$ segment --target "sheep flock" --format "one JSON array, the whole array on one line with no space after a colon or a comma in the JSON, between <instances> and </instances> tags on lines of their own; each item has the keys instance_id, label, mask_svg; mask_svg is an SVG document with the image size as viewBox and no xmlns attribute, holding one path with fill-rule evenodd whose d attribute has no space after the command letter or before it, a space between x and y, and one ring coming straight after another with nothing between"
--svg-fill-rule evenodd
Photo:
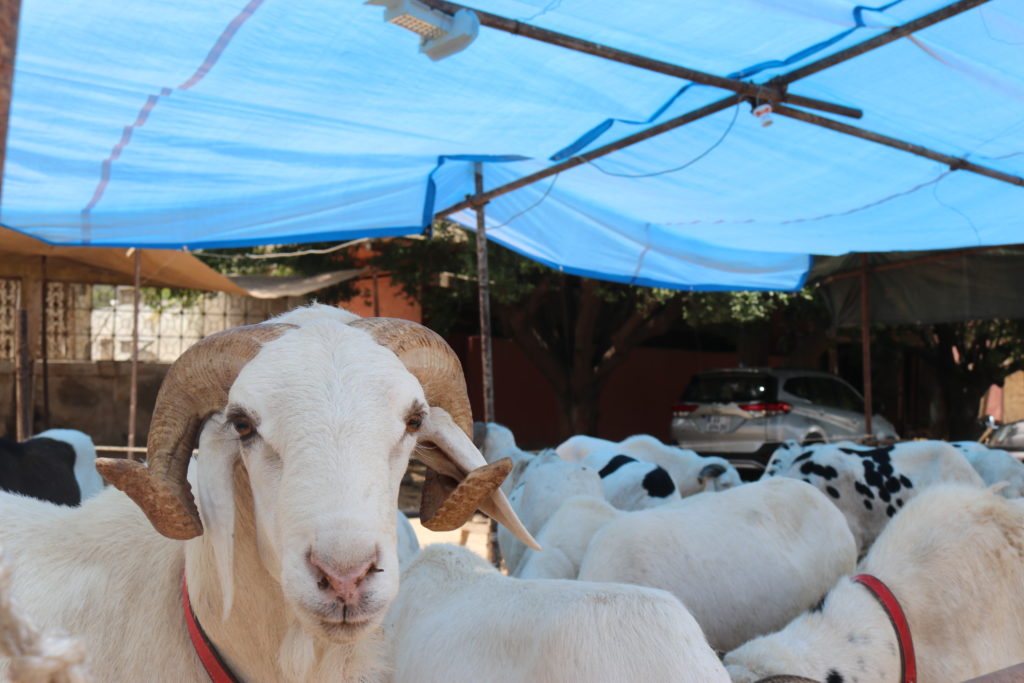
<instances>
[{"instance_id":1,"label":"sheep flock","mask_svg":"<svg viewBox=\"0 0 1024 683\"><path fill-rule=\"evenodd\" d=\"M522 450L506 426L472 422L461 363L440 336L413 322L356 316L336 307L316 305L203 339L169 369L154 410L145 462L95 456L84 434L57 430L36 443L65 440L54 459L78 500L45 500L31 449L12 442L0 499L0 680L33 683L66 681L429 682L683 682L953 683L1024 678L1024 464L978 444L919 441L876 447L847 442L780 446L760 480L744 483L730 463L636 434L618 443L580 434L539 453ZM443 544L420 547L408 519L396 507L402 477L412 457L427 466L418 521L429 530L456 530L479 510L496 519L503 567L496 568L465 547Z\"/></svg>"}]
</instances>

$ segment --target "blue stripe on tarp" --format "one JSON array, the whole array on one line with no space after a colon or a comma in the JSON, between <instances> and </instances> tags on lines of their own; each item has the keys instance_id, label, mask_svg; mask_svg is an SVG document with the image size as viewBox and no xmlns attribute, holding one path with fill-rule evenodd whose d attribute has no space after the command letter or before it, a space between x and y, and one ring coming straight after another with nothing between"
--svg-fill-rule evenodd
<instances>
[{"instance_id":1,"label":"blue stripe on tarp","mask_svg":"<svg viewBox=\"0 0 1024 683\"><path fill-rule=\"evenodd\" d=\"M865 27L863 12L868 11L881 13L904 1L894 0L879 7L856 6L852 11L855 26L825 40L797 52L782 60L768 60L729 74L725 77L733 79L742 79L747 78L767 69L791 65L827 48L847 37L855 31ZM588 146L612 127L616 123L631 125L646 125L656 120L692 86L703 84L689 83L682 87L650 116L646 120L607 119L581 136L573 143L552 155L549 160L557 162L573 156L578 152Z\"/></svg>"},{"instance_id":2,"label":"blue stripe on tarp","mask_svg":"<svg viewBox=\"0 0 1024 683\"><path fill-rule=\"evenodd\" d=\"M498 163L527 160L530 158L518 155L484 155L459 154L455 155L442 155L438 157L437 163L428 175L422 218L423 222L419 232L429 237L432 236L432 224L435 211L436 189L435 173L448 161L461 161L491 163Z\"/></svg>"}]
</instances>

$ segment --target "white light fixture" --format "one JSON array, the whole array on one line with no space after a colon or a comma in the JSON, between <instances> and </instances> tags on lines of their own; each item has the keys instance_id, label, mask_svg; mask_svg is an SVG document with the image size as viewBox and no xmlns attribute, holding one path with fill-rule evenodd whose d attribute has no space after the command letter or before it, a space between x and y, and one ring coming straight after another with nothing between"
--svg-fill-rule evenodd
<instances>
[{"instance_id":1,"label":"white light fixture","mask_svg":"<svg viewBox=\"0 0 1024 683\"><path fill-rule=\"evenodd\" d=\"M479 19L471 10L461 9L453 16L432 9L418 0L366 0L365 4L385 7L384 19L421 36L420 51L435 61L455 53L465 48L476 38L479 27Z\"/></svg>"}]
</instances>

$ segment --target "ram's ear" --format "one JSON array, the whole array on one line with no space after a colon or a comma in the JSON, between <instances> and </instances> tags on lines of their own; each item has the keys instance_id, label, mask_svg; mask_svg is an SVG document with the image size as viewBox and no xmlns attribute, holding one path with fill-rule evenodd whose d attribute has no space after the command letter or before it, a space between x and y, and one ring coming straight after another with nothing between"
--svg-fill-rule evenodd
<instances>
[{"instance_id":1,"label":"ram's ear","mask_svg":"<svg viewBox=\"0 0 1024 683\"><path fill-rule=\"evenodd\" d=\"M222 619L226 620L233 602L233 559L235 523L234 467L238 456L235 434L224 434L224 419L218 415L208 420L200 435L199 450L203 455L196 460L199 510L204 529L212 546L222 598Z\"/></svg>"}]
</instances>

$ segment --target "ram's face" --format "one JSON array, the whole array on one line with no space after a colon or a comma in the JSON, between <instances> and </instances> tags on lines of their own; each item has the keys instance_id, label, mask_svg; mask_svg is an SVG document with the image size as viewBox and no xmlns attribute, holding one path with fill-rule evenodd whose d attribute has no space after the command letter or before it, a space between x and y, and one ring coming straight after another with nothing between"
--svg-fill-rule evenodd
<instances>
[{"instance_id":1,"label":"ram's face","mask_svg":"<svg viewBox=\"0 0 1024 683\"><path fill-rule=\"evenodd\" d=\"M269 342L241 372L231 389L221 429L234 440L252 489L259 554L266 569L280 584L284 597L305 629L334 641L348 641L379 621L398 589L395 514L399 486L428 408L421 386L391 351L375 343L364 333L348 329L339 338L338 327L313 324L286 335L288 343Z\"/></svg>"}]
</instances>

